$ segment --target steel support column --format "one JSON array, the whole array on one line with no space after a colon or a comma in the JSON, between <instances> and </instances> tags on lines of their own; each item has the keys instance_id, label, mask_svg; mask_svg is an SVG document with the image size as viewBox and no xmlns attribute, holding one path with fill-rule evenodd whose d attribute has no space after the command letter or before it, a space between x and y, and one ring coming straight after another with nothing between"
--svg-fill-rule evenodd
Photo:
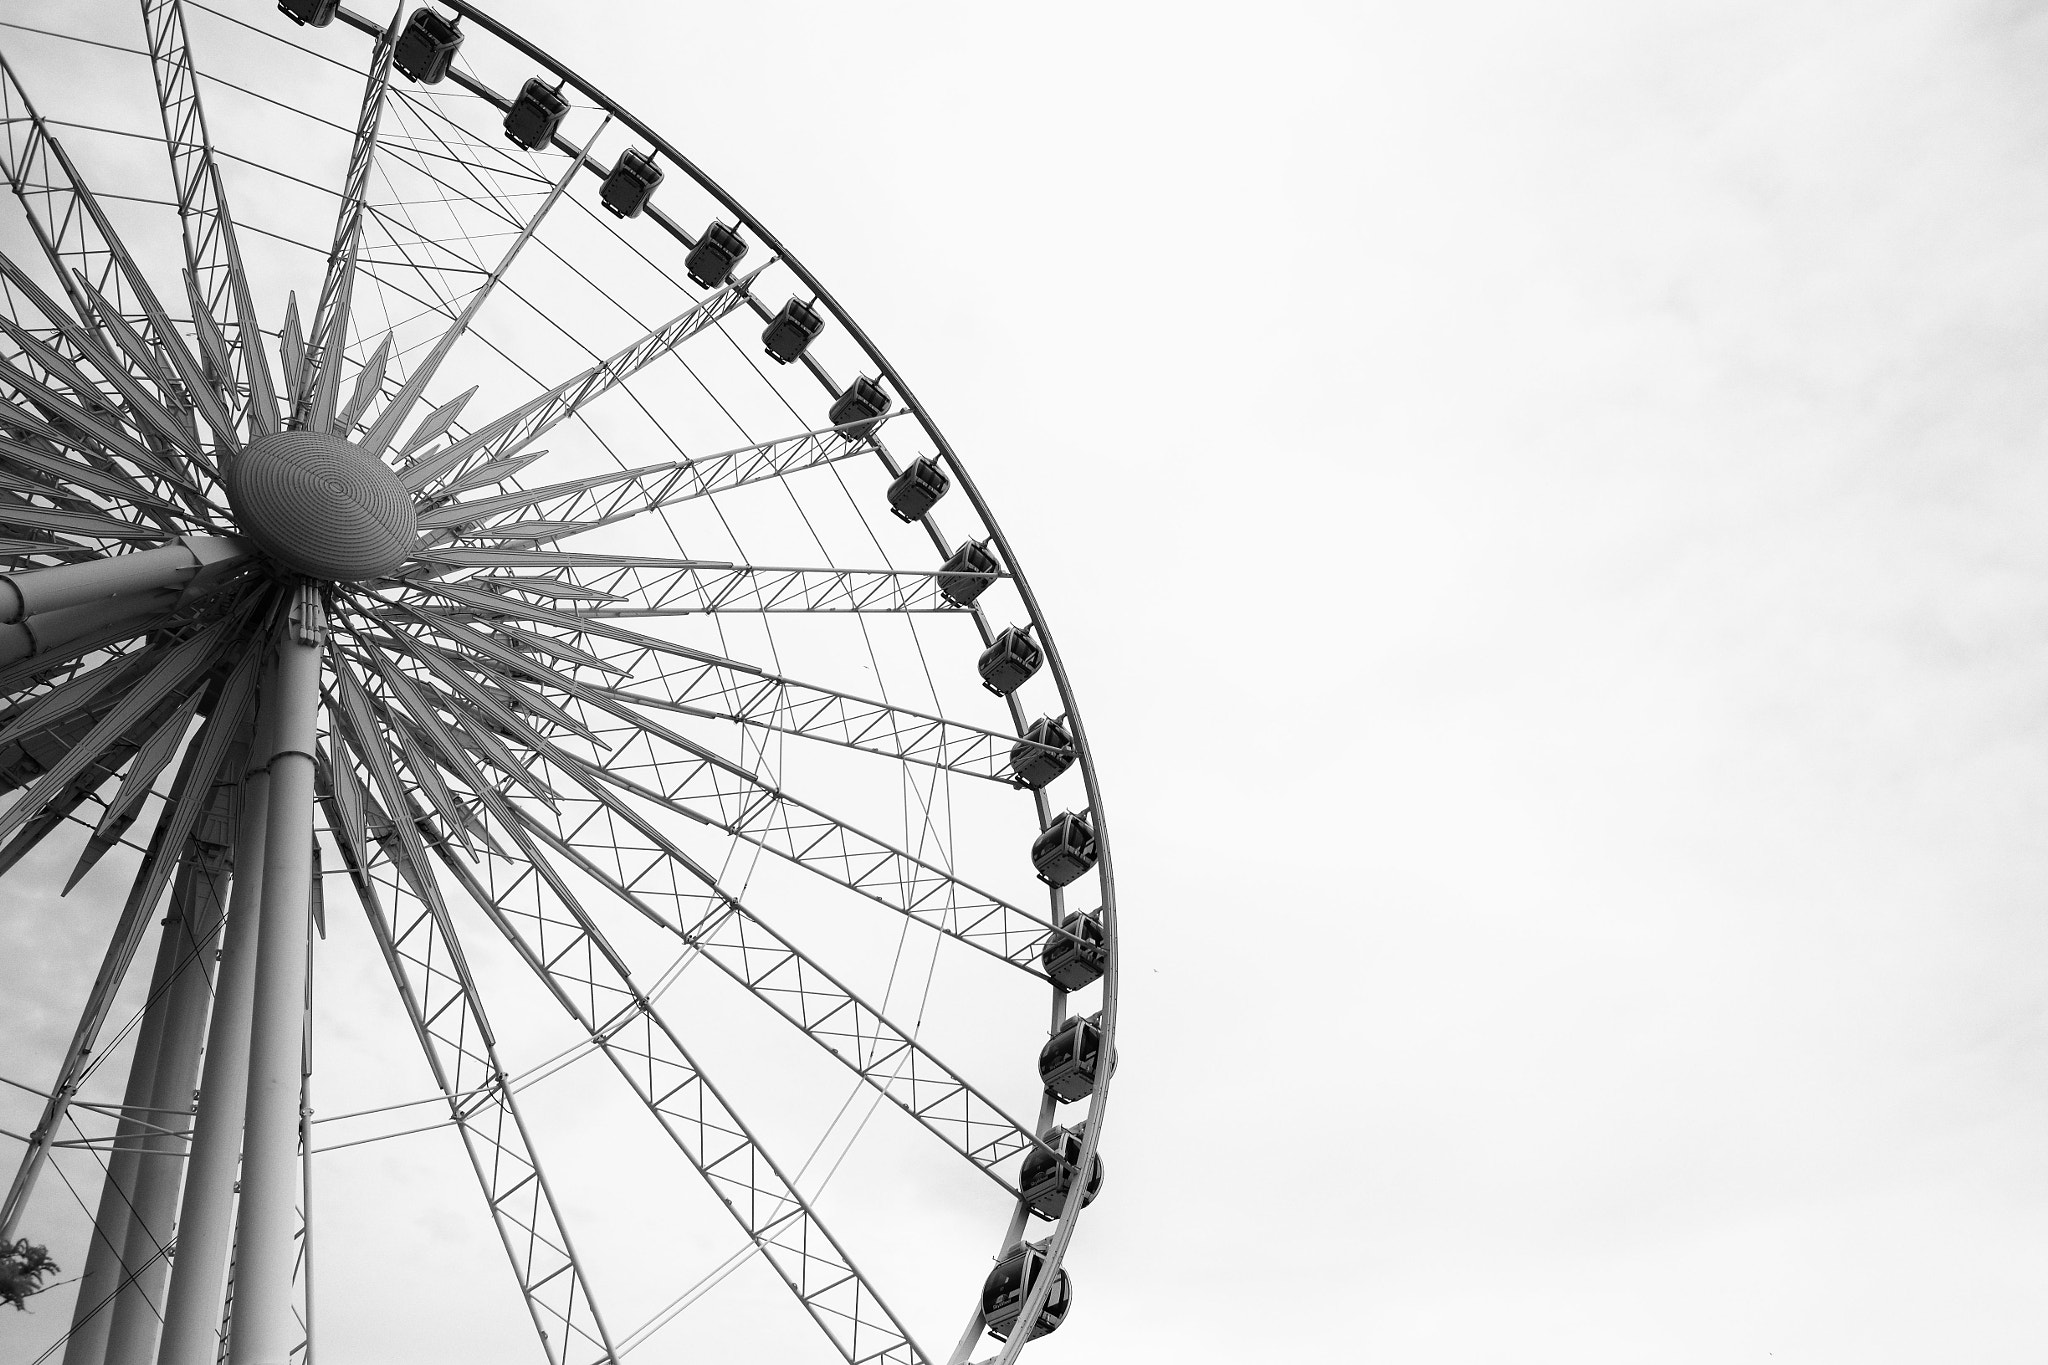
<instances>
[{"instance_id":1,"label":"steel support column","mask_svg":"<svg viewBox=\"0 0 2048 1365\"><path fill-rule=\"evenodd\" d=\"M139 1156L139 1142L156 1116L150 1113L156 1058L170 1000L170 987L180 959L180 935L175 924L167 920L162 932L123 1099L123 1115L118 1122L76 1302L63 1365L104 1365L114 1299L127 1275L122 1265Z\"/></svg>"},{"instance_id":2,"label":"steel support column","mask_svg":"<svg viewBox=\"0 0 2048 1365\"><path fill-rule=\"evenodd\" d=\"M164 604L176 606L182 594L214 585L249 555L245 544L235 539L194 535L159 548L48 567L0 573L0 623L10 623L59 610L125 598L160 597Z\"/></svg>"},{"instance_id":3,"label":"steel support column","mask_svg":"<svg viewBox=\"0 0 2048 1365\"><path fill-rule=\"evenodd\" d=\"M148 1127L142 1140L123 1258L131 1273L114 1306L106 1352L107 1365L149 1365L155 1356L164 1284L171 1265L162 1252L171 1242L189 1140L184 1130L188 1128L212 990L212 969L227 891L224 849L194 841L174 884L167 933L178 936L180 962L173 981L155 1065Z\"/></svg>"},{"instance_id":4,"label":"steel support column","mask_svg":"<svg viewBox=\"0 0 2048 1365\"><path fill-rule=\"evenodd\" d=\"M229 1254L234 1240L235 1181L242 1148L268 809L270 733L265 709L243 783L233 857L234 883L183 1199L178 1225L178 1253L166 1303L159 1365L215 1365ZM263 691L266 701L275 694L274 678L267 678Z\"/></svg>"},{"instance_id":5,"label":"steel support column","mask_svg":"<svg viewBox=\"0 0 2048 1365\"><path fill-rule=\"evenodd\" d=\"M241 1202L235 1244L235 1290L230 1319L230 1365L287 1365L300 1338L293 1305L302 1049L311 889L315 758L321 661L322 619L317 587L308 583L298 588L277 646L269 793L246 1108Z\"/></svg>"}]
</instances>

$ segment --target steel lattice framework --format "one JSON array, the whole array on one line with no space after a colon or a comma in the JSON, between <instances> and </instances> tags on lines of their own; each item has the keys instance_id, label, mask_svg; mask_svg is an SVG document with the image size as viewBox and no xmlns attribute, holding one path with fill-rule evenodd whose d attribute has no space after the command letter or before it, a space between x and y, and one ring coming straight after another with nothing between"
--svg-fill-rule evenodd
<instances>
[{"instance_id":1,"label":"steel lattice framework","mask_svg":"<svg viewBox=\"0 0 2048 1365\"><path fill-rule=\"evenodd\" d=\"M1103 802L1066 669L1016 557L955 450L859 326L774 235L645 122L466 0L377 18L322 0L220 10L193 0L27 0L0 22L0 169L18 211L0 222L0 876L37 854L72 857L64 891L127 879L68 1042L40 1077L7 1079L37 1105L0 1217L0 1250L56 1215L48 1173L98 1182L70 1327L42 1356L75 1365L286 1365L314 1351L318 1230L332 1217L317 1154L425 1129L326 1142L312 1098L329 923L381 960L424 1096L339 1119L429 1105L454 1132L550 1365L619 1361L751 1258L828 1359L893 1365L1011 1359L1068 1313L1068 1245L1094 1188L1116 1034L1116 918ZM624 1334L599 1311L606 1289L568 1227L590 1157L548 1170L549 1112L531 1087L601 1056L623 1121L643 1123L738 1242L727 1262ZM918 1216L960 1170L1000 1226L996 1268L858 1260L865 1242L919 1243ZM820 1203L855 1103L888 1117L887 1220L855 1228ZM929 1282L978 1290L958 1345L918 1345ZM851 1088L805 1160L788 1149L806 1111L784 1072ZM95 1098L110 1056L129 1059L120 1099ZM120 1003L160 923L140 1009ZM328 904L343 889L363 911L363 934ZM725 1002L706 1038L701 982Z\"/></svg>"}]
</instances>

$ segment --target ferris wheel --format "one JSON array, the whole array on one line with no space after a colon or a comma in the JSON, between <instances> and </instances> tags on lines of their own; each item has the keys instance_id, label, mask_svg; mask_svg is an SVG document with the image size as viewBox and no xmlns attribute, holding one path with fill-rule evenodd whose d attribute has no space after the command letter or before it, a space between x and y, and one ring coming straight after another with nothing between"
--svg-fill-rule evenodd
<instances>
[{"instance_id":1,"label":"ferris wheel","mask_svg":"<svg viewBox=\"0 0 2048 1365\"><path fill-rule=\"evenodd\" d=\"M0 794L0 917L53 877L77 900L115 904L62 1054L7 1058L8 1085L29 1111L0 1222L0 1294L19 1307L67 1276L77 1305L37 1349L66 1365L292 1365L384 1313L456 1321L482 1357L577 1365L733 1347L691 1328L721 1297L743 1305L749 1358L1004 1365L1070 1315L1069 1243L1104 1180L1099 1144L1116 1047L1116 921L1104 811L1083 725L1046 620L966 465L863 330L774 235L651 126L467 0L365 15L332 0L18 0L0 27L0 456ZM363 1265L371 1240L449 1250L428 1268ZM465 1228L414 1224L464 1184ZM44 1248L77 1224L63 1267Z\"/></svg>"}]
</instances>

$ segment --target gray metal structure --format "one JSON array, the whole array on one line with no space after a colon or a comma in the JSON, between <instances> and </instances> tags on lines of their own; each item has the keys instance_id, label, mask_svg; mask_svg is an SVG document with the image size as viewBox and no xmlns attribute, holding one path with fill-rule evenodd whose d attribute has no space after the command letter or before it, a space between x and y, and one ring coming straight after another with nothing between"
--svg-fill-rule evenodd
<instances>
[{"instance_id":1,"label":"gray metal structure","mask_svg":"<svg viewBox=\"0 0 2048 1365\"><path fill-rule=\"evenodd\" d=\"M971 474L891 364L781 241L650 126L466 0L441 3L463 46L436 66L409 7L385 20L312 0L223 11L189 0L12 8L0 25L0 166L15 205L0 233L0 784L0 877L45 841L78 845L71 885L111 858L129 884L69 1046L33 1084L43 1103L0 1210L0 1242L35 1233L50 1165L87 1153L106 1168L64 1365L284 1365L314 1356L314 997L333 884L351 890L532 1318L537 1355L556 1365L618 1360L668 1319L622 1334L605 1319L546 1167L475 944L517 963L721 1205L823 1335L819 1358L912 1365L1015 1359L1042 1317L1079 1221L1087 1180L1033 1209L1018 1171L1057 1126L1080 1132L1079 1172L1097 1158L1116 1038L1116 916L1104 806L1083 723L1050 628ZM994 1341L977 1295L965 1326L902 1321L804 1177L658 1002L680 967L701 961L760 1006L729 1026L786 1033L899 1115L926 1160L973 1171L994 1202L991 1252L1042 1241L1047 1263ZM1040 991L997 1067L985 1031L949 1041L892 1001L910 942L990 1006ZM1076 1014L1096 1017L1101 1046L1069 1109L1032 1070L1036 1048ZM1044 658L1028 681L978 686L975 658L1015 624ZM525 75L569 102L542 146L504 136ZM787 294L827 324L793 363L755 358ZM169 180L110 183L82 146L162 144ZM893 481L922 459L943 470L953 492L919 517L890 517ZM642 208L618 222L592 210L634 156L665 172ZM1093 846L1031 873L1032 837L1079 809ZM127 1027L136 1041L118 1105L83 1097ZM116 996L160 921L145 1006L124 1020ZM693 254L704 215L755 254L749 262ZM650 985L619 925L681 955ZM134 84L55 79L68 61L118 59ZM964 536L995 557L991 574L940 573ZM1056 716L1070 749L1021 739L1036 714ZM1047 973L1045 952L1079 944L1088 966ZM881 975L861 938L897 942ZM279 207L302 188L320 214Z\"/></svg>"}]
</instances>

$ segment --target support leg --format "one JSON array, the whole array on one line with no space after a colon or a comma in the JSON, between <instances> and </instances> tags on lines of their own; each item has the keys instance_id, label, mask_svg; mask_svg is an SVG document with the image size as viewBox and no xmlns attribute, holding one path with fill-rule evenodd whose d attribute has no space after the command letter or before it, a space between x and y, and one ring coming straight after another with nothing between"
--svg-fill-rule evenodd
<instances>
[{"instance_id":1,"label":"support leg","mask_svg":"<svg viewBox=\"0 0 2048 1365\"><path fill-rule=\"evenodd\" d=\"M194 1137L178 1225L178 1251L165 1310L159 1365L215 1365L234 1223L235 1184L242 1146L268 810L268 725L264 724L246 762L251 766L243 783L234 852L234 881L225 945L218 977ZM266 680L265 700L276 691Z\"/></svg>"},{"instance_id":2,"label":"support leg","mask_svg":"<svg viewBox=\"0 0 2048 1365\"><path fill-rule=\"evenodd\" d=\"M236 1282L230 1329L230 1365L288 1365L298 1338L293 1301L301 1064L310 905L315 760L322 630L318 592L309 585L298 590L291 617L277 645L273 746L248 1083L241 1200L236 1239Z\"/></svg>"},{"instance_id":3,"label":"support leg","mask_svg":"<svg viewBox=\"0 0 2048 1365\"><path fill-rule=\"evenodd\" d=\"M155 1068L150 1119L153 1128L144 1136L123 1259L133 1272L116 1300L106 1353L107 1365L150 1365L155 1357L169 1258L159 1254L171 1241L189 1140L179 1131L188 1127L212 989L212 971L228 886L223 849L208 849L194 841L174 884L169 931L179 935L182 963L173 983Z\"/></svg>"},{"instance_id":4,"label":"support leg","mask_svg":"<svg viewBox=\"0 0 2048 1365\"><path fill-rule=\"evenodd\" d=\"M135 1151L153 1115L149 1114L156 1059L170 1001L172 979L180 958L180 936L175 925L167 921L161 938L123 1100L123 1116L116 1128L115 1150L110 1154L95 1221L93 1237L81 1278L63 1365L104 1365L115 1297L126 1275L122 1265L139 1157Z\"/></svg>"}]
</instances>

